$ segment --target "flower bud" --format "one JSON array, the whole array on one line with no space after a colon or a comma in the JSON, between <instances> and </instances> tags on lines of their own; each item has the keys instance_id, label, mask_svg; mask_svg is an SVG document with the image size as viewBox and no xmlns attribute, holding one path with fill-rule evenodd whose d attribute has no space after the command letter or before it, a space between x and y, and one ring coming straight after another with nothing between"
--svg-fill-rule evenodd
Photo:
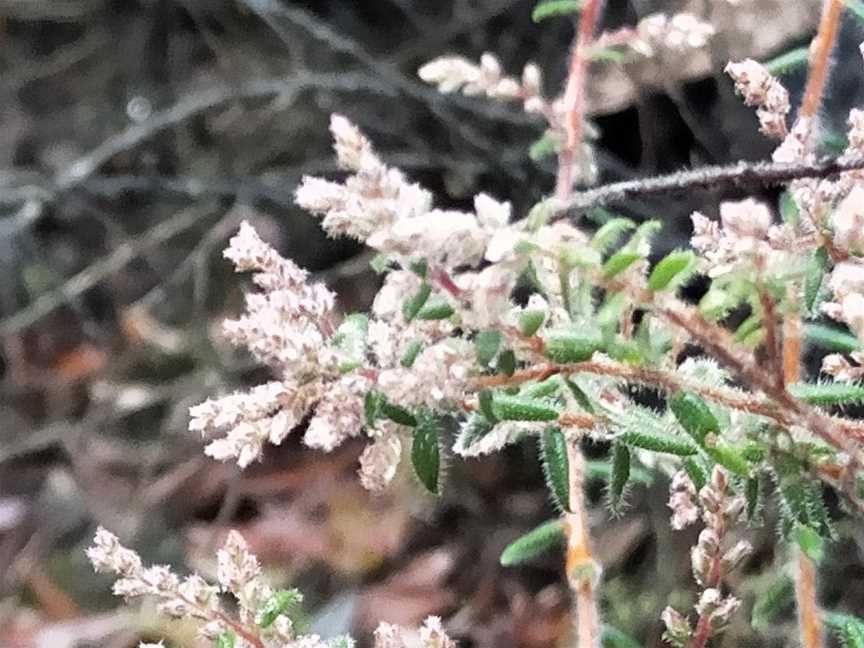
<instances>
[{"instance_id":1,"label":"flower bud","mask_svg":"<svg viewBox=\"0 0 864 648\"><path fill-rule=\"evenodd\" d=\"M722 567L724 571L731 571L735 569L752 553L753 549L752 545L747 540L741 540L725 553L722 558Z\"/></svg>"},{"instance_id":2,"label":"flower bud","mask_svg":"<svg viewBox=\"0 0 864 648\"><path fill-rule=\"evenodd\" d=\"M661 619L665 625L666 629L663 637L672 644L676 646L683 646L687 644L692 634L692 629L688 620L682 615L671 607L666 607L661 615Z\"/></svg>"}]
</instances>

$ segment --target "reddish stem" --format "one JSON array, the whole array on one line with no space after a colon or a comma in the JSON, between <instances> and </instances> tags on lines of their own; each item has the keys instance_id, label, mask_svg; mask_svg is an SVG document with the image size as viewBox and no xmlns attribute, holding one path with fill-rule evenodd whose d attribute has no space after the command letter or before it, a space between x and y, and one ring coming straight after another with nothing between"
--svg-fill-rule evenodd
<instances>
[{"instance_id":1,"label":"reddish stem","mask_svg":"<svg viewBox=\"0 0 864 648\"><path fill-rule=\"evenodd\" d=\"M565 112L565 143L559 154L559 161L556 194L559 199L567 199L571 193L574 179L574 166L580 152L584 123L585 88L589 61L589 51L594 38L594 34L604 0L587 0L582 9L577 34L573 44L569 70L563 100Z\"/></svg>"}]
</instances>

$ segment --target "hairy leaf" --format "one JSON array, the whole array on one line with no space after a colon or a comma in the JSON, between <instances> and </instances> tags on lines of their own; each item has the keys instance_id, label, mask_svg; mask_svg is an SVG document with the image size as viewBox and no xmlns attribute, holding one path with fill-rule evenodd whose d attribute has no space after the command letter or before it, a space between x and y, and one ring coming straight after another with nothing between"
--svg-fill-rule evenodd
<instances>
[{"instance_id":1,"label":"hairy leaf","mask_svg":"<svg viewBox=\"0 0 864 648\"><path fill-rule=\"evenodd\" d=\"M658 291L676 288L688 278L696 262L696 255L690 250L683 251L679 250L671 253L658 262L652 271L648 279L648 288L653 291Z\"/></svg>"},{"instance_id":2,"label":"hairy leaf","mask_svg":"<svg viewBox=\"0 0 864 648\"><path fill-rule=\"evenodd\" d=\"M439 494L440 452L439 442L440 424L439 420L430 412L423 410L417 414L417 424L414 430L411 451L411 459L416 475L425 488L432 494Z\"/></svg>"},{"instance_id":3,"label":"hairy leaf","mask_svg":"<svg viewBox=\"0 0 864 648\"><path fill-rule=\"evenodd\" d=\"M431 295L432 287L429 283L423 281L417 293L406 301L403 305L402 313L406 321L410 322L416 317Z\"/></svg>"},{"instance_id":4,"label":"hairy leaf","mask_svg":"<svg viewBox=\"0 0 864 648\"><path fill-rule=\"evenodd\" d=\"M492 411L496 419L504 421L556 421L560 413L558 409L543 401L496 392L493 397L492 404Z\"/></svg>"},{"instance_id":5,"label":"hairy leaf","mask_svg":"<svg viewBox=\"0 0 864 648\"><path fill-rule=\"evenodd\" d=\"M625 249L615 253L604 263L602 270L604 276L608 279L613 278L630 267L633 263L642 259L644 255L639 252Z\"/></svg>"},{"instance_id":6,"label":"hairy leaf","mask_svg":"<svg viewBox=\"0 0 864 648\"><path fill-rule=\"evenodd\" d=\"M625 444L617 443L613 446L611 462L611 474L609 482L608 494L610 508L615 512L620 511L625 489L630 479L631 461L630 450Z\"/></svg>"},{"instance_id":7,"label":"hairy leaf","mask_svg":"<svg viewBox=\"0 0 864 648\"><path fill-rule=\"evenodd\" d=\"M541 555L550 549L562 543L565 537L563 521L559 518L547 521L511 543L505 548L500 557L501 565L507 567L517 565L531 560Z\"/></svg>"},{"instance_id":8,"label":"hairy leaf","mask_svg":"<svg viewBox=\"0 0 864 648\"><path fill-rule=\"evenodd\" d=\"M455 311L448 301L443 297L432 297L426 301L416 314L416 318L422 320L439 320L446 319L452 316Z\"/></svg>"},{"instance_id":9,"label":"hairy leaf","mask_svg":"<svg viewBox=\"0 0 864 648\"><path fill-rule=\"evenodd\" d=\"M402 407L391 403L385 400L380 407L380 411L382 415L388 418L392 421L401 425L412 427L417 425L417 420L409 411Z\"/></svg>"},{"instance_id":10,"label":"hairy leaf","mask_svg":"<svg viewBox=\"0 0 864 648\"><path fill-rule=\"evenodd\" d=\"M578 0L544 0L537 4L532 12L532 18L533 22L538 23L548 18L576 13L581 9L582 3Z\"/></svg>"},{"instance_id":11,"label":"hairy leaf","mask_svg":"<svg viewBox=\"0 0 864 648\"><path fill-rule=\"evenodd\" d=\"M609 220L599 228L592 239L591 244L593 248L601 253L606 253L629 231L635 229L636 225L633 221L627 218L617 217Z\"/></svg>"},{"instance_id":12,"label":"hairy leaf","mask_svg":"<svg viewBox=\"0 0 864 648\"><path fill-rule=\"evenodd\" d=\"M586 361L590 359L596 351L603 349L603 343L600 337L574 334L567 332L554 332L545 337L545 353L548 358L558 363L573 363Z\"/></svg>"},{"instance_id":13,"label":"hairy leaf","mask_svg":"<svg viewBox=\"0 0 864 648\"><path fill-rule=\"evenodd\" d=\"M520 314L519 321L519 325L522 335L530 337L536 334L545 321L546 313L541 310L525 310Z\"/></svg>"},{"instance_id":14,"label":"hairy leaf","mask_svg":"<svg viewBox=\"0 0 864 648\"><path fill-rule=\"evenodd\" d=\"M788 386L788 390L794 397L811 404L823 406L853 405L864 402L864 385L855 383L835 382L825 382L821 383L797 383Z\"/></svg>"},{"instance_id":15,"label":"hairy leaf","mask_svg":"<svg viewBox=\"0 0 864 648\"><path fill-rule=\"evenodd\" d=\"M262 628L267 628L271 626L280 615L286 615L294 623L296 619L300 619L303 615L302 609L303 595L299 590L293 588L286 590L279 590L269 597L262 607L258 610L255 620L256 624Z\"/></svg>"},{"instance_id":16,"label":"hairy leaf","mask_svg":"<svg viewBox=\"0 0 864 648\"><path fill-rule=\"evenodd\" d=\"M547 428L541 436L540 441L544 474L547 484L557 505L564 511L570 511L569 490L569 461L567 451L567 441L562 431L557 428Z\"/></svg>"},{"instance_id":17,"label":"hairy leaf","mask_svg":"<svg viewBox=\"0 0 864 648\"><path fill-rule=\"evenodd\" d=\"M694 438L700 445L704 445L706 434L720 434L720 424L705 401L700 397L689 392L679 392L668 400L669 407L684 430Z\"/></svg>"},{"instance_id":18,"label":"hairy leaf","mask_svg":"<svg viewBox=\"0 0 864 648\"><path fill-rule=\"evenodd\" d=\"M631 429L618 437L619 441L631 446L660 453L682 456L690 456L698 453L698 449L689 439L655 431Z\"/></svg>"},{"instance_id":19,"label":"hairy leaf","mask_svg":"<svg viewBox=\"0 0 864 648\"><path fill-rule=\"evenodd\" d=\"M475 350L479 364L484 368L490 365L497 354L502 341L502 335L500 331L494 330L485 330L478 332L474 340Z\"/></svg>"},{"instance_id":20,"label":"hairy leaf","mask_svg":"<svg viewBox=\"0 0 864 648\"><path fill-rule=\"evenodd\" d=\"M401 366L407 368L411 368L423 347L423 341L418 339L411 342L406 349L400 361Z\"/></svg>"}]
</instances>

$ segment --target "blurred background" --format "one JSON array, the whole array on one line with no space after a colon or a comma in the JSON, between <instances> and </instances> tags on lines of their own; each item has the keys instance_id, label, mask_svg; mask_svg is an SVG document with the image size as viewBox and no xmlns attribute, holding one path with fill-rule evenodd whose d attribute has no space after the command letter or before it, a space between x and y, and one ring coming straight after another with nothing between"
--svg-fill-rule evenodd
<instances>
[{"instance_id":1,"label":"blurred background","mask_svg":"<svg viewBox=\"0 0 864 648\"><path fill-rule=\"evenodd\" d=\"M558 94L574 26L567 18L533 24L529 0L0 0L0 569L0 648L125 647L164 636L170 645L194 645L192 627L160 621L151 607L126 609L109 594L109 579L93 575L83 553L98 523L112 529L147 559L210 575L214 551L230 527L241 530L276 582L303 588L316 630L327 636L352 630L362 642L381 620L411 625L439 613L462 646L537 648L565 644L570 630L569 597L557 555L518 569L498 566L499 551L511 540L554 514L530 443L482 460L451 462L442 498L426 498L407 475L386 496L370 497L354 478L360 444L325 455L302 449L295 435L246 472L204 458L201 440L186 431L188 406L265 378L265 371L218 339L219 322L240 310L244 278L233 276L220 251L241 220L248 219L280 250L336 289L345 311L366 309L378 286L368 255L351 242L326 240L315 220L294 207L292 194L302 173L336 176L327 128L330 112L345 113L369 135L385 159L434 191L441 206L466 207L479 190L512 202L518 218L554 186L554 162L528 156L544 125L519 108L461 96L442 96L415 77L421 63L443 54L497 53L506 71L517 75L529 59L542 65L547 94ZM807 0L609 0L603 25L610 29L632 24L653 12L690 11L712 22L717 32L704 58L597 65L588 88L601 182L770 155L771 147L721 71L727 60L748 56L763 60L810 42L820 3ZM603 479L591 481L595 543L604 569L606 619L646 646L661 646L659 612L669 603L685 608L695 595L687 552L694 536L669 529L665 478L646 476L632 493L629 513L615 520L603 508ZM790 608L752 630L749 609L787 559L777 549L771 518L750 536L758 551L734 584L746 605L722 645L784 645L795 622ZM863 530L836 512L848 546L833 547L822 580L825 605L864 612ZM847 16L824 116L826 141L841 133L848 108L862 103L861 23ZM685 243L692 209L714 214L721 199L738 196L734 190L696 192L620 205L622 214L663 219L659 253ZM794 71L783 79L795 96L804 72Z\"/></svg>"}]
</instances>

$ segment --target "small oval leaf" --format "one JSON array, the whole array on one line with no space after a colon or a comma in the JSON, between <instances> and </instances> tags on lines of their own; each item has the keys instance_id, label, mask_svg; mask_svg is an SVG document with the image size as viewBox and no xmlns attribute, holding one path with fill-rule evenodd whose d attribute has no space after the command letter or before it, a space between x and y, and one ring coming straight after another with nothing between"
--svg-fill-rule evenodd
<instances>
[{"instance_id":1,"label":"small oval leaf","mask_svg":"<svg viewBox=\"0 0 864 648\"><path fill-rule=\"evenodd\" d=\"M569 461L567 451L567 441L562 431L557 428L546 428L540 438L543 469L547 484L557 505L564 511L570 511L569 490Z\"/></svg>"},{"instance_id":2,"label":"small oval leaf","mask_svg":"<svg viewBox=\"0 0 864 648\"><path fill-rule=\"evenodd\" d=\"M542 401L500 393L495 393L492 402L492 410L496 419L504 421L553 421L558 419L560 410Z\"/></svg>"},{"instance_id":3,"label":"small oval leaf","mask_svg":"<svg viewBox=\"0 0 864 648\"><path fill-rule=\"evenodd\" d=\"M668 400L669 407L680 424L688 434L701 445L704 444L706 434L720 434L720 424L705 401L700 397L689 392L679 392Z\"/></svg>"},{"instance_id":4,"label":"small oval leaf","mask_svg":"<svg viewBox=\"0 0 864 648\"><path fill-rule=\"evenodd\" d=\"M698 449L692 442L687 439L653 431L649 432L645 431L629 430L617 438L623 443L635 447L660 453L682 456L689 456L697 454Z\"/></svg>"},{"instance_id":5,"label":"small oval leaf","mask_svg":"<svg viewBox=\"0 0 864 648\"><path fill-rule=\"evenodd\" d=\"M509 544L500 555L500 565L507 567L517 565L532 560L552 548L562 543L566 535L562 519L555 519L546 522Z\"/></svg>"},{"instance_id":6,"label":"small oval leaf","mask_svg":"<svg viewBox=\"0 0 864 648\"><path fill-rule=\"evenodd\" d=\"M648 288L653 291L658 291L675 288L687 279L696 262L696 256L692 250L678 250L669 254L657 263L648 279Z\"/></svg>"},{"instance_id":7,"label":"small oval leaf","mask_svg":"<svg viewBox=\"0 0 864 648\"><path fill-rule=\"evenodd\" d=\"M417 418L417 424L414 430L411 452L412 463L418 479L429 492L435 495L439 494L440 454L439 440L440 426L438 419L431 413L425 410L418 413Z\"/></svg>"},{"instance_id":8,"label":"small oval leaf","mask_svg":"<svg viewBox=\"0 0 864 648\"><path fill-rule=\"evenodd\" d=\"M611 462L611 473L608 491L610 508L616 512L620 511L626 486L630 479L631 461L630 449L625 445L620 443L616 443L613 448Z\"/></svg>"},{"instance_id":9,"label":"small oval leaf","mask_svg":"<svg viewBox=\"0 0 864 648\"><path fill-rule=\"evenodd\" d=\"M608 279L613 278L625 270L637 261L641 260L643 256L641 253L629 250L622 250L612 255L604 264L602 268L603 275Z\"/></svg>"},{"instance_id":10,"label":"small oval leaf","mask_svg":"<svg viewBox=\"0 0 864 648\"><path fill-rule=\"evenodd\" d=\"M603 342L599 337L593 336L578 335L566 332L556 332L547 336L545 340L545 356L557 363L575 363L590 360L595 352L603 349Z\"/></svg>"}]
</instances>

